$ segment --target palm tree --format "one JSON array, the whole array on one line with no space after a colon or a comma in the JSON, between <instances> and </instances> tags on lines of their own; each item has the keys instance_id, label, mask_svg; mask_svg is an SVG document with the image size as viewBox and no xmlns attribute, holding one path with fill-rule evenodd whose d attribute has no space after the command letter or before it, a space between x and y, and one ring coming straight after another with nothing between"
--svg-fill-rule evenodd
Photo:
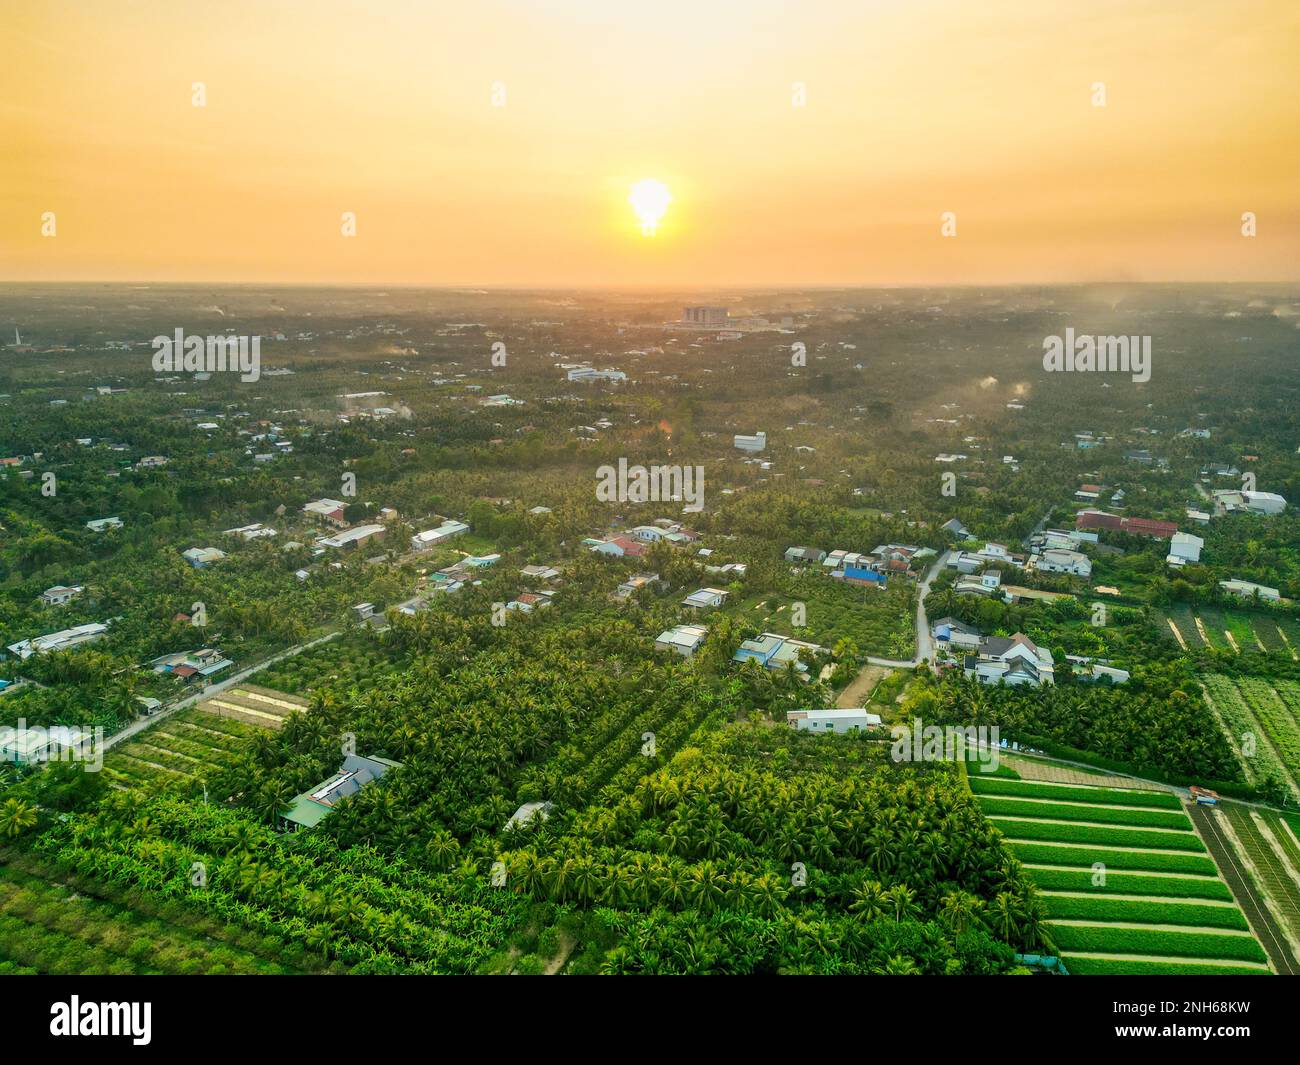
<instances>
[{"instance_id":1,"label":"palm tree","mask_svg":"<svg viewBox=\"0 0 1300 1065\"><path fill-rule=\"evenodd\" d=\"M885 894L888 905L894 916L896 922L901 922L905 919L913 918L919 915L920 909L916 902L916 893L905 884L899 883L890 888Z\"/></svg>"},{"instance_id":2,"label":"palm tree","mask_svg":"<svg viewBox=\"0 0 1300 1065\"><path fill-rule=\"evenodd\" d=\"M884 965L874 967L872 971L874 975L919 975L920 971L913 959L904 955L896 954L890 956Z\"/></svg>"},{"instance_id":3,"label":"palm tree","mask_svg":"<svg viewBox=\"0 0 1300 1065\"><path fill-rule=\"evenodd\" d=\"M947 892L942 898L939 909L941 916L947 925L957 934L963 933L979 921L979 912L984 908L983 900L964 889Z\"/></svg>"},{"instance_id":4,"label":"palm tree","mask_svg":"<svg viewBox=\"0 0 1300 1065\"><path fill-rule=\"evenodd\" d=\"M878 880L866 879L853 893L854 900L849 907L850 911L856 913L867 921L874 921L884 916L888 911L888 901L885 889Z\"/></svg>"},{"instance_id":5,"label":"palm tree","mask_svg":"<svg viewBox=\"0 0 1300 1065\"><path fill-rule=\"evenodd\" d=\"M1021 923L1024 917L1019 902L1013 894L1003 891L996 895L990 908L990 923L995 933L1008 943L1017 941Z\"/></svg>"},{"instance_id":6,"label":"palm tree","mask_svg":"<svg viewBox=\"0 0 1300 1065\"><path fill-rule=\"evenodd\" d=\"M10 798L0 805L0 834L8 839L13 840L37 823L37 807L33 804L27 803L15 798Z\"/></svg>"}]
</instances>

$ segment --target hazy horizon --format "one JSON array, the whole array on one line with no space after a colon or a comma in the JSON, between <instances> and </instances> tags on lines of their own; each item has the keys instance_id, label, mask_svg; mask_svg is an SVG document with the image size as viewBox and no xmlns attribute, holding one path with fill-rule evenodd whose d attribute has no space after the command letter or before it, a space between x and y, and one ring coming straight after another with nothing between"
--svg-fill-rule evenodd
<instances>
[{"instance_id":1,"label":"hazy horizon","mask_svg":"<svg viewBox=\"0 0 1300 1065\"><path fill-rule=\"evenodd\" d=\"M947 0L905 6L757 1L738 12L674 0L647 11L579 0L534 5L491 0L468 10L436 11L412 2L361 8L334 1L305 9L236 2L215 10L191 1L89 9L68 0L18 0L0 18L13 50L0 79L8 135L0 169L0 277L7 281L617 289L1271 282L1300 281L1300 151L1300 8L1275 0L1226 5L1168 0L1069 6L996 3L977 11ZM645 178L664 183L673 197L655 235L644 236L627 200L630 187ZM355 236L342 236L343 212L355 213ZM1256 217L1257 236L1241 235L1244 213ZM952 212L956 236L941 236L944 212ZM56 235L41 235L47 211Z\"/></svg>"}]
</instances>

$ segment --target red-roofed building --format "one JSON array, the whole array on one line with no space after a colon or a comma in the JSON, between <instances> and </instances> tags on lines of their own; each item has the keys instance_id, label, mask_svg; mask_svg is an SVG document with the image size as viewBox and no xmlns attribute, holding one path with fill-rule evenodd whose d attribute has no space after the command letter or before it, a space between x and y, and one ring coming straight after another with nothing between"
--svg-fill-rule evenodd
<instances>
[{"instance_id":1,"label":"red-roofed building","mask_svg":"<svg viewBox=\"0 0 1300 1065\"><path fill-rule=\"evenodd\" d=\"M620 557L641 557L647 549L647 545L625 536L615 536L592 548L594 552Z\"/></svg>"},{"instance_id":2,"label":"red-roofed building","mask_svg":"<svg viewBox=\"0 0 1300 1065\"><path fill-rule=\"evenodd\" d=\"M1154 519L1134 517L1123 517L1095 510L1082 510L1076 516L1076 528L1083 530L1094 529L1105 529L1169 540L1178 530L1177 525L1171 522Z\"/></svg>"}]
</instances>

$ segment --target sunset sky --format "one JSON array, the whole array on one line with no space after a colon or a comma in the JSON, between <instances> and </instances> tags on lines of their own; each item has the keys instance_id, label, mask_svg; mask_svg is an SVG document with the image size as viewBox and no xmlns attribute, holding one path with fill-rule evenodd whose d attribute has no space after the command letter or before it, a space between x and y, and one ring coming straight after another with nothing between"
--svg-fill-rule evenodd
<instances>
[{"instance_id":1,"label":"sunset sky","mask_svg":"<svg viewBox=\"0 0 1300 1065\"><path fill-rule=\"evenodd\" d=\"M0 9L0 280L131 280L529 286L986 283L1115 280L1300 280L1300 5L1293 0L1095 0L1089 3L826 0L536 0L281 2L7 0ZM666 183L674 197L656 235L647 238L627 201L629 187L647 177ZM942 212L956 212L957 237L940 237ZM1240 235L1244 211L1258 215L1258 237ZM356 212L357 236L340 235L342 212ZM207 107L191 106L192 82L206 83ZM42 212L55 212L57 236L41 236ZM1104 82L1108 106L1093 107L1093 83ZM791 105L796 81L806 86L806 106ZM494 82L505 86L505 106L493 106Z\"/></svg>"}]
</instances>

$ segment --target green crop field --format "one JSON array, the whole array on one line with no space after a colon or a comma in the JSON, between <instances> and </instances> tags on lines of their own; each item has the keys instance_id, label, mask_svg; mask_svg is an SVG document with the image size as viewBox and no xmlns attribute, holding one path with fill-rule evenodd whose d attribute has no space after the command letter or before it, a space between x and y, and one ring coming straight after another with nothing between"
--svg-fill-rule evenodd
<instances>
[{"instance_id":1,"label":"green crop field","mask_svg":"<svg viewBox=\"0 0 1300 1065\"><path fill-rule=\"evenodd\" d=\"M978 795L994 795L1059 800L1072 803L1089 802L1137 807L1147 807L1174 810L1180 810L1180 804L1176 796L1169 792L1154 792L1080 785L1050 784L1018 780L1007 780L972 775L970 781L972 790Z\"/></svg>"},{"instance_id":2,"label":"green crop field","mask_svg":"<svg viewBox=\"0 0 1300 1065\"><path fill-rule=\"evenodd\" d=\"M1042 868L1034 870L1034 881L1044 891L1090 892L1102 896L1109 894L1153 896L1166 896L1172 899L1205 899L1232 902L1231 892L1222 881L1208 876L1198 877L1156 876L1133 873L1110 872L1101 880L1089 870Z\"/></svg>"},{"instance_id":3,"label":"green crop field","mask_svg":"<svg viewBox=\"0 0 1300 1065\"><path fill-rule=\"evenodd\" d=\"M1234 738L1234 743L1240 751L1244 745L1253 744L1253 753L1242 759L1247 775L1259 779L1270 777L1285 782L1300 795L1300 725L1297 720L1297 694L1294 682L1268 681L1253 677L1229 677L1218 673L1201 677L1206 690Z\"/></svg>"},{"instance_id":4,"label":"green crop field","mask_svg":"<svg viewBox=\"0 0 1300 1065\"><path fill-rule=\"evenodd\" d=\"M1282 819L1276 814L1254 812L1242 806L1231 804L1224 807L1224 812L1261 888L1275 904L1275 908L1285 921L1292 936L1300 938L1300 865L1294 840L1287 833Z\"/></svg>"},{"instance_id":5,"label":"green crop field","mask_svg":"<svg viewBox=\"0 0 1300 1065\"><path fill-rule=\"evenodd\" d=\"M1029 819L1040 818L1060 819L1142 827L1181 829L1186 823L1186 817L1181 812L1149 809L1118 808L1097 803L1069 803L989 796L983 796L980 803L987 814Z\"/></svg>"},{"instance_id":6,"label":"green crop field","mask_svg":"<svg viewBox=\"0 0 1300 1065\"><path fill-rule=\"evenodd\" d=\"M191 707L159 722L109 751L104 760L104 776L113 787L121 789L145 788L154 789L203 779L208 774L233 762L248 745L250 737L258 732L257 727L216 716Z\"/></svg>"},{"instance_id":7,"label":"green crop field","mask_svg":"<svg viewBox=\"0 0 1300 1065\"><path fill-rule=\"evenodd\" d=\"M1075 974L1145 973L1168 975L1268 971L1266 957L1175 796L1168 792L971 779L971 786L983 810L1008 839L1008 846L1025 865L1046 903L1049 931L1069 971Z\"/></svg>"}]
</instances>

